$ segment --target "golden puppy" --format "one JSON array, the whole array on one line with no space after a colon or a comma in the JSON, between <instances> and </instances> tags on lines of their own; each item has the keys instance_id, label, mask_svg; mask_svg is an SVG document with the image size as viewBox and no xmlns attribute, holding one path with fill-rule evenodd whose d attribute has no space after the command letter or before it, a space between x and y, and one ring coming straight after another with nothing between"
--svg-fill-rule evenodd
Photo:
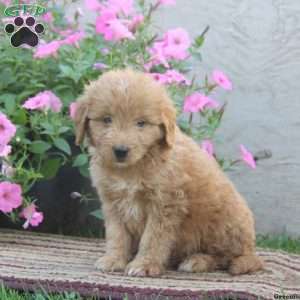
<instances>
[{"instance_id":1,"label":"golden puppy","mask_svg":"<svg viewBox=\"0 0 300 300\"><path fill-rule=\"evenodd\" d=\"M92 181L101 199L106 229L106 254L96 262L96 267L104 271L118 271L125 270L126 274L134 276L159 276L166 268L177 267L180 271L191 272L204 272L227 268L231 274L236 275L260 270L263 266L262 260L255 254L255 236L253 216L242 197L223 173L214 159L210 157L189 137L182 133L176 125L176 114L175 109L164 88L148 75L130 70L120 70L108 72L87 86L79 102L75 118L77 145L81 142L86 133L91 157L90 168Z\"/></svg>"}]
</instances>

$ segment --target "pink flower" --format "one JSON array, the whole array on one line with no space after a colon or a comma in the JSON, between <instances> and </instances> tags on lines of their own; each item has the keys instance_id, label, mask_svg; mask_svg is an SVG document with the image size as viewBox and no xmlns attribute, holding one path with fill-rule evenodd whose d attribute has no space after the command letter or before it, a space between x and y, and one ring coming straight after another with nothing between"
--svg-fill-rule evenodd
<instances>
[{"instance_id":1,"label":"pink flower","mask_svg":"<svg viewBox=\"0 0 300 300\"><path fill-rule=\"evenodd\" d=\"M213 156L214 152L214 148L212 142L209 140L203 140L201 144L201 148L210 156Z\"/></svg>"},{"instance_id":2,"label":"pink flower","mask_svg":"<svg viewBox=\"0 0 300 300\"><path fill-rule=\"evenodd\" d=\"M96 11L101 9L102 7L102 5L96 0L85 0L84 2L86 7L88 8L86 9L92 10L96 10Z\"/></svg>"},{"instance_id":3,"label":"pink flower","mask_svg":"<svg viewBox=\"0 0 300 300\"><path fill-rule=\"evenodd\" d=\"M232 84L228 77L221 71L219 70L214 70L212 76L212 78L215 83L221 87L226 90L232 90Z\"/></svg>"},{"instance_id":4,"label":"pink flower","mask_svg":"<svg viewBox=\"0 0 300 300\"><path fill-rule=\"evenodd\" d=\"M37 95L26 100L24 104L21 106L23 107L30 110L36 110L45 111L49 109L50 109L54 112L60 112L60 111L62 107L62 103L60 99L53 93L50 91L44 91L37 94Z\"/></svg>"},{"instance_id":5,"label":"pink flower","mask_svg":"<svg viewBox=\"0 0 300 300\"><path fill-rule=\"evenodd\" d=\"M37 227L43 221L44 217L42 212L38 212L37 213L35 204L30 204L30 205L23 209L20 215L22 217L26 219L26 221L23 226L24 229L27 229L29 226L30 225L34 227Z\"/></svg>"},{"instance_id":6,"label":"pink flower","mask_svg":"<svg viewBox=\"0 0 300 300\"><path fill-rule=\"evenodd\" d=\"M186 79L184 75L180 73L176 70L172 69L173 70L169 70L165 73L168 78L168 83L170 84L175 83L189 85L192 83L190 81Z\"/></svg>"},{"instance_id":7,"label":"pink flower","mask_svg":"<svg viewBox=\"0 0 300 300\"><path fill-rule=\"evenodd\" d=\"M52 23L54 20L54 18L51 12L47 12L47 13L41 16L42 20L48 23Z\"/></svg>"},{"instance_id":8,"label":"pink flower","mask_svg":"<svg viewBox=\"0 0 300 300\"><path fill-rule=\"evenodd\" d=\"M7 157L11 152L11 146L9 145L0 145L0 157Z\"/></svg>"},{"instance_id":9,"label":"pink flower","mask_svg":"<svg viewBox=\"0 0 300 300\"><path fill-rule=\"evenodd\" d=\"M185 78L183 74L180 73L176 70L169 70L164 73L165 74L157 73L151 73L151 74L155 80L156 80L162 84L184 84L189 85L190 83L190 81Z\"/></svg>"},{"instance_id":10,"label":"pink flower","mask_svg":"<svg viewBox=\"0 0 300 300\"><path fill-rule=\"evenodd\" d=\"M102 9L100 15L97 17L96 22L96 32L101 34L105 35L108 30L109 30L110 22L111 21L117 18L116 12L113 10L105 8L106 9Z\"/></svg>"},{"instance_id":11,"label":"pink flower","mask_svg":"<svg viewBox=\"0 0 300 300\"><path fill-rule=\"evenodd\" d=\"M69 115L72 120L74 120L77 107L77 102L72 102L69 107Z\"/></svg>"},{"instance_id":12,"label":"pink flower","mask_svg":"<svg viewBox=\"0 0 300 300\"><path fill-rule=\"evenodd\" d=\"M241 144L240 146L240 150L242 155L242 158L246 164L248 164L251 168L255 169L256 167L256 163L254 158L251 152L246 149L244 145Z\"/></svg>"},{"instance_id":13,"label":"pink flower","mask_svg":"<svg viewBox=\"0 0 300 300\"><path fill-rule=\"evenodd\" d=\"M103 48L102 47L101 52L103 55L108 55L106 54L110 53L110 50L107 48Z\"/></svg>"},{"instance_id":14,"label":"pink flower","mask_svg":"<svg viewBox=\"0 0 300 300\"><path fill-rule=\"evenodd\" d=\"M118 41L126 38L133 39L135 39L133 35L128 29L121 21L122 20L117 19L115 11L111 9L103 9L101 12L100 16L96 19L96 31L97 33L101 33L104 37L105 40L112 41Z\"/></svg>"},{"instance_id":15,"label":"pink flower","mask_svg":"<svg viewBox=\"0 0 300 300\"><path fill-rule=\"evenodd\" d=\"M107 67L109 66L103 63L99 62L100 63L95 63L93 66L94 69L101 70L109 68Z\"/></svg>"},{"instance_id":16,"label":"pink flower","mask_svg":"<svg viewBox=\"0 0 300 300\"><path fill-rule=\"evenodd\" d=\"M176 3L176 1L174 0L158 0L157 4L160 5L175 5Z\"/></svg>"},{"instance_id":17,"label":"pink flower","mask_svg":"<svg viewBox=\"0 0 300 300\"><path fill-rule=\"evenodd\" d=\"M196 93L193 94L185 98L184 106L183 111L186 112L198 112L204 110L204 109L209 107L211 108L215 108L219 106L219 104L214 100L202 94L196 92Z\"/></svg>"},{"instance_id":18,"label":"pink flower","mask_svg":"<svg viewBox=\"0 0 300 300\"><path fill-rule=\"evenodd\" d=\"M172 59L175 59L182 60L186 59L189 55L187 51L191 44L191 41L188 32L182 28L177 28L167 31L167 32L164 37L164 52L166 56Z\"/></svg>"},{"instance_id":19,"label":"pink flower","mask_svg":"<svg viewBox=\"0 0 300 300\"><path fill-rule=\"evenodd\" d=\"M159 73L150 73L150 74L153 78L154 79L160 83L162 84L166 84L167 82L167 76L165 74Z\"/></svg>"},{"instance_id":20,"label":"pink flower","mask_svg":"<svg viewBox=\"0 0 300 300\"><path fill-rule=\"evenodd\" d=\"M133 8L133 0L108 0L107 4L109 8L115 10L117 14L118 13L122 13L127 16L132 12Z\"/></svg>"},{"instance_id":21,"label":"pink flower","mask_svg":"<svg viewBox=\"0 0 300 300\"><path fill-rule=\"evenodd\" d=\"M63 40L62 39L61 44L73 45L74 43L78 48L78 42L85 37L85 33L82 31L77 32L73 33L68 36Z\"/></svg>"},{"instance_id":22,"label":"pink flower","mask_svg":"<svg viewBox=\"0 0 300 300\"><path fill-rule=\"evenodd\" d=\"M45 58L49 56L56 56L59 49L61 45L61 42L59 41L52 41L52 42L45 44L40 44L37 48L34 54L34 58Z\"/></svg>"},{"instance_id":23,"label":"pink flower","mask_svg":"<svg viewBox=\"0 0 300 300\"><path fill-rule=\"evenodd\" d=\"M131 21L128 26L128 28L131 32L135 32L138 27L144 22L144 16L140 14L138 15L133 16L132 20Z\"/></svg>"},{"instance_id":24,"label":"pink flower","mask_svg":"<svg viewBox=\"0 0 300 300\"><path fill-rule=\"evenodd\" d=\"M154 65L158 65L161 64L165 66L163 67L169 68L169 65L167 59L168 59L164 51L164 42L160 42L155 42L153 45L153 47L149 49L149 52L151 56L150 62L149 63L145 65L146 70L150 70Z\"/></svg>"},{"instance_id":25,"label":"pink flower","mask_svg":"<svg viewBox=\"0 0 300 300\"><path fill-rule=\"evenodd\" d=\"M6 115L0 112L0 144L1 148L0 150L3 151L6 146L11 140L14 136L16 132L16 128L14 124L8 119Z\"/></svg>"},{"instance_id":26,"label":"pink flower","mask_svg":"<svg viewBox=\"0 0 300 300\"><path fill-rule=\"evenodd\" d=\"M3 5L7 6L12 4L12 0L1 0L0 3L5 4Z\"/></svg>"},{"instance_id":27,"label":"pink flower","mask_svg":"<svg viewBox=\"0 0 300 300\"><path fill-rule=\"evenodd\" d=\"M72 34L73 34L73 30L71 29L67 29L63 30L57 30L55 31L61 35L61 36L66 37ZM59 41L60 43L62 42L60 41Z\"/></svg>"},{"instance_id":28,"label":"pink flower","mask_svg":"<svg viewBox=\"0 0 300 300\"><path fill-rule=\"evenodd\" d=\"M191 45L191 41L189 35L185 29L181 28L176 28L166 32L162 40L155 42L152 47L148 50L151 56L150 60L151 61L144 66L149 71L153 66L157 65L162 64L167 68L169 67L168 60L172 59L179 60L184 60L189 56L188 49Z\"/></svg>"},{"instance_id":29,"label":"pink flower","mask_svg":"<svg viewBox=\"0 0 300 300\"><path fill-rule=\"evenodd\" d=\"M8 213L12 212L12 210L19 207L22 203L22 197L21 193L22 193L20 185L11 183L6 181L0 183L0 211L5 212L3 213Z\"/></svg>"}]
</instances>

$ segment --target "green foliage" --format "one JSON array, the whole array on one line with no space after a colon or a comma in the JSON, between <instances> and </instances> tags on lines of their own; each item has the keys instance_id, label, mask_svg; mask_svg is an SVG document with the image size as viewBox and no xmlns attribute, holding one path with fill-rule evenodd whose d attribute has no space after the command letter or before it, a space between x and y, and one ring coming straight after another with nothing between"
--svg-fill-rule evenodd
<instances>
[{"instance_id":1,"label":"green foliage","mask_svg":"<svg viewBox=\"0 0 300 300\"><path fill-rule=\"evenodd\" d=\"M289 252L294 253L300 254L300 237L298 238L294 238L294 239L285 234L281 234L283 235L274 235L276 236L270 235L258 235L257 238L257 246L259 247L282 250Z\"/></svg>"}]
</instances>

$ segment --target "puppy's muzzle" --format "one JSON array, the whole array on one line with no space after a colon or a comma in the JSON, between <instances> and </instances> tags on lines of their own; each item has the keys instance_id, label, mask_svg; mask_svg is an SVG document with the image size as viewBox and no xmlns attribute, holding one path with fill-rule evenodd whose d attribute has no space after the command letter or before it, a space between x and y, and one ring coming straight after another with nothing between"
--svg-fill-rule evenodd
<instances>
[{"instance_id":1,"label":"puppy's muzzle","mask_svg":"<svg viewBox=\"0 0 300 300\"><path fill-rule=\"evenodd\" d=\"M114 154L118 162L123 162L127 158L129 150L129 148L123 145L117 145L119 146L114 146L113 149Z\"/></svg>"}]
</instances>

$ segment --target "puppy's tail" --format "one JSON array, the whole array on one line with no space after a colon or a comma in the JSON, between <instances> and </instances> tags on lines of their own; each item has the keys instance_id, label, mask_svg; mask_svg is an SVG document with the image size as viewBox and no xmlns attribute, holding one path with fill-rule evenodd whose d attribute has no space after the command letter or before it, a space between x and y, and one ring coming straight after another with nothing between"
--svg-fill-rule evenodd
<instances>
[{"instance_id":1,"label":"puppy's tail","mask_svg":"<svg viewBox=\"0 0 300 300\"><path fill-rule=\"evenodd\" d=\"M229 273L232 275L236 275L250 273L258 271L263 269L264 267L264 263L262 259L256 255L255 254L252 254L248 255L244 255L233 258L230 263L229 268Z\"/></svg>"}]
</instances>

